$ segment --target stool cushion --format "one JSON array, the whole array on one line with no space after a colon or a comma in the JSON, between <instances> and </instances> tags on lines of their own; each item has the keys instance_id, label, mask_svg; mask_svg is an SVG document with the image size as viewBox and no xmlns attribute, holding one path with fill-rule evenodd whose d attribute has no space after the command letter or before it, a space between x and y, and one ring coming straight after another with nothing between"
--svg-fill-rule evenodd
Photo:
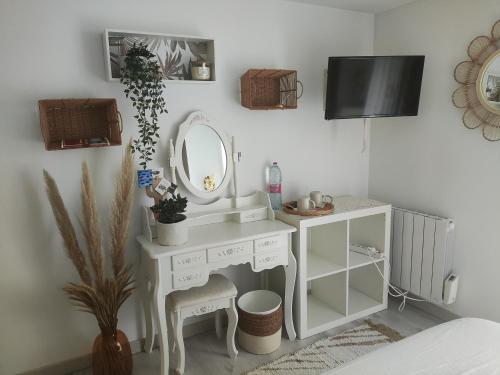
<instances>
[{"instance_id":1,"label":"stool cushion","mask_svg":"<svg viewBox=\"0 0 500 375\"><path fill-rule=\"evenodd\" d=\"M198 287L194 287L184 291L175 291L168 296L169 302L174 310L178 310L185 307L201 304L215 299L224 298L234 298L237 294L237 290L234 284L227 278L219 274L209 275L209 280L205 285Z\"/></svg>"}]
</instances>

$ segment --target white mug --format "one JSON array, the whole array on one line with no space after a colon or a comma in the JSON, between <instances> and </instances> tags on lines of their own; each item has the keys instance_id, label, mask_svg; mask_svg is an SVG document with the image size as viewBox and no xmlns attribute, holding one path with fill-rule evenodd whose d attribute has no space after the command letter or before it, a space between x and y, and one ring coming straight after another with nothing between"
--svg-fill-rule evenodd
<instances>
[{"instance_id":1,"label":"white mug","mask_svg":"<svg viewBox=\"0 0 500 375\"><path fill-rule=\"evenodd\" d=\"M323 195L323 193L319 191L312 191L310 194L310 199L314 202L316 207L323 207L324 203L328 203L332 204L333 202L333 197L329 195Z\"/></svg>"},{"instance_id":2,"label":"white mug","mask_svg":"<svg viewBox=\"0 0 500 375\"><path fill-rule=\"evenodd\" d=\"M299 211L307 211L316 208L316 205L314 201L308 197L301 197L297 202L297 206Z\"/></svg>"}]
</instances>

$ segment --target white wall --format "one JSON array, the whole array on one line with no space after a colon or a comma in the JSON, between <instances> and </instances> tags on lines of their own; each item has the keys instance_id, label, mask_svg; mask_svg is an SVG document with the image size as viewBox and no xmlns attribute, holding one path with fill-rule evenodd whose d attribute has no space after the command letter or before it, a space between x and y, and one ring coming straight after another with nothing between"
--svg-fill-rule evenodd
<instances>
[{"instance_id":1,"label":"white wall","mask_svg":"<svg viewBox=\"0 0 500 375\"><path fill-rule=\"evenodd\" d=\"M360 121L324 122L322 110L323 71L330 55L372 54L373 17L367 14L268 0L251 0L172 1L94 0L79 1L35 0L12 1L2 0L0 16L0 131L2 142L0 149L2 180L0 187L0 374L10 374L65 360L89 352L90 344L98 332L94 317L75 311L61 290L66 281L77 281L77 275L64 253L42 185L42 168L48 169L56 179L73 217L79 214L79 192L80 164L84 159L89 162L102 208L104 224L122 151L123 147L52 152L44 150L37 117L37 100L43 98L100 97L116 97L125 120L124 141L136 134L131 107L124 97L120 84L105 82L101 35L106 27L215 37L218 81L213 85L169 85L166 92L169 113L162 119L161 150L157 155L158 164L165 166L167 139L176 134L176 127L191 110L203 109L229 134L237 136L243 152L241 182L243 193L264 188L264 166L273 160L278 160L283 170L285 198L291 198L314 189L320 189L330 193L348 193L367 196L368 154L361 154L362 128ZM306 90L297 110L283 111L249 111L239 105L239 77L250 67L279 67L297 69ZM143 334L140 307L133 298L121 309L119 325L133 341ZM247 271L238 280L239 285L252 285L253 275ZM128 250L130 262L136 262L137 246L132 240ZM131 235L138 233L138 221L136 217Z\"/></svg>"},{"instance_id":2,"label":"white wall","mask_svg":"<svg viewBox=\"0 0 500 375\"><path fill-rule=\"evenodd\" d=\"M500 0L422 0L376 16L375 54L426 54L426 60L419 117L394 119L380 119L373 122L371 142L369 192L371 197L391 202L395 205L445 216L456 221L455 269L462 278L457 302L448 308L458 315L482 317L500 321L500 302L496 288L500 283L500 273L497 268L500 263L500 174L497 169L500 162L500 143L492 143L483 139L479 129L469 130L461 124L462 111L453 107L451 100L452 91L459 86L454 82L453 71L457 63L467 59L466 49L471 40L478 35L488 35L494 22L499 18Z\"/></svg>"}]
</instances>

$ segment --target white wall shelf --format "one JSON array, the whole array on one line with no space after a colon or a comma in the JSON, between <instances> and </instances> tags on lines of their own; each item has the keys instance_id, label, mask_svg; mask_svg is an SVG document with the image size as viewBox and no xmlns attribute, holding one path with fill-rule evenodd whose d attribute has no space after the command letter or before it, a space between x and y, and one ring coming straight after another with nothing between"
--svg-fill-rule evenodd
<instances>
[{"instance_id":1,"label":"white wall shelf","mask_svg":"<svg viewBox=\"0 0 500 375\"><path fill-rule=\"evenodd\" d=\"M106 71L106 78L110 81L119 81L121 75L120 71L127 51L132 45L141 43L145 45L149 51L158 56L158 59L166 78L163 82L183 84L189 83L200 84L207 84L214 83L216 79L215 60L215 43L213 39L183 35L156 33L138 31L106 29L103 34L103 39L104 55ZM190 74L190 61L204 61L209 64L211 70L210 79L206 81L200 80L192 80Z\"/></svg>"},{"instance_id":2,"label":"white wall shelf","mask_svg":"<svg viewBox=\"0 0 500 375\"><path fill-rule=\"evenodd\" d=\"M298 336L302 339L387 308L388 288L374 263L375 262L386 279L388 279L388 269L385 258L374 260L367 256L349 251L349 244L375 247L389 259L390 239L391 206L377 201L347 197L338 197L334 200L335 212L331 215L320 217L304 217L278 212L277 218L299 229L293 236L293 250L298 262L298 269L294 303L294 312L298 330Z\"/></svg>"}]
</instances>

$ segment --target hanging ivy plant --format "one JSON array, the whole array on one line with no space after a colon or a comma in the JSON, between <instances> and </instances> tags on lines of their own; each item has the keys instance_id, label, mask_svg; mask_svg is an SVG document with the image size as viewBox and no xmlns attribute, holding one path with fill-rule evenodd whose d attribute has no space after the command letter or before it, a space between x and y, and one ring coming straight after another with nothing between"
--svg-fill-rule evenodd
<instances>
[{"instance_id":1,"label":"hanging ivy plant","mask_svg":"<svg viewBox=\"0 0 500 375\"><path fill-rule=\"evenodd\" d=\"M125 59L125 65L121 70L121 75L120 82L125 85L124 94L131 100L136 113L134 117L137 120L139 129L139 138L132 141L132 152L139 154L140 165L145 170L152 159L159 136L159 127L158 125L159 115L167 112L165 100L163 96L163 92L165 85L163 82L163 73L155 55L150 52L142 43L135 45L127 51Z\"/></svg>"}]
</instances>

